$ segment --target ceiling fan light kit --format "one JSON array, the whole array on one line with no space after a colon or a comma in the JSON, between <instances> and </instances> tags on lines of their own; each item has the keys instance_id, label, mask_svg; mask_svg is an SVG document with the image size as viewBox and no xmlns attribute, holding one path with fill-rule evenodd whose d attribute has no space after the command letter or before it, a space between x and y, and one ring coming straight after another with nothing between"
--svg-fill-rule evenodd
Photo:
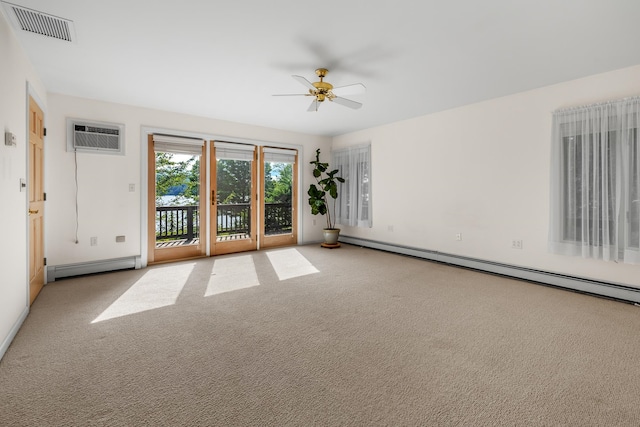
<instances>
[{"instance_id":1,"label":"ceiling fan light kit","mask_svg":"<svg viewBox=\"0 0 640 427\"><path fill-rule=\"evenodd\" d=\"M363 104L337 95L340 94L353 94L364 93L366 89L362 83L358 83L340 87L334 88L332 84L324 81L329 69L324 68L319 68L314 71L320 80L316 82L311 82L302 76L294 75L292 77L308 89L308 93L304 94L293 94L273 95L276 96L311 96L315 97L307 111L317 111L320 104L327 99L338 104L354 109L359 109Z\"/></svg>"}]
</instances>

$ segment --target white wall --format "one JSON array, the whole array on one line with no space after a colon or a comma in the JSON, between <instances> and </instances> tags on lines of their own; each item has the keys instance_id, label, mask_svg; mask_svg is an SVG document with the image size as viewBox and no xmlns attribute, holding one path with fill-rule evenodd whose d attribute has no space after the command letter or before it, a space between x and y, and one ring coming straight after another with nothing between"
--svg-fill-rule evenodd
<instances>
[{"instance_id":1,"label":"white wall","mask_svg":"<svg viewBox=\"0 0 640 427\"><path fill-rule=\"evenodd\" d=\"M640 65L629 68L555 85L337 137L333 141L333 148L372 142L372 183L373 227L369 229L342 227L344 235L370 239L542 270L640 287L640 266L613 263L550 254L547 250L547 231L549 220L549 193L551 112L559 108L581 105L640 94ZM513 239L523 239L523 250L511 249ZM455 233L462 233L462 241L455 241Z\"/></svg>"},{"instance_id":2,"label":"white wall","mask_svg":"<svg viewBox=\"0 0 640 427\"><path fill-rule=\"evenodd\" d=\"M49 94L48 141L46 157L47 203L47 223L46 235L48 264L54 266L140 255L142 251L140 237L144 226L141 222L141 194L146 194L141 181L141 133L147 128L161 128L194 135L224 136L228 140L250 140L273 144L302 145L299 162L304 169L301 197L305 194L307 183L312 177L308 163L318 147L328 154L331 138L307 135L223 121L78 98L56 94ZM75 244L76 230L75 199L75 167L74 154L66 151L66 117L125 124L125 156L78 153L78 171L79 243ZM322 240L321 225L313 226L308 211L304 209L300 242ZM115 243L116 235L126 235L126 243ZM98 237L98 246L90 246L91 236ZM135 184L135 193L129 192L129 184Z\"/></svg>"},{"instance_id":3,"label":"white wall","mask_svg":"<svg viewBox=\"0 0 640 427\"><path fill-rule=\"evenodd\" d=\"M0 222L2 226L2 245L0 245L0 358L28 310L27 231L27 192L19 192L20 178L27 179L27 146L28 142L27 123L27 83L29 83L34 97L39 99L46 113L46 92L32 66L14 36L5 16L0 12L0 58L2 58L0 69L0 154ZM4 134L7 131L14 133L17 139L17 147L4 146Z\"/></svg>"}]
</instances>

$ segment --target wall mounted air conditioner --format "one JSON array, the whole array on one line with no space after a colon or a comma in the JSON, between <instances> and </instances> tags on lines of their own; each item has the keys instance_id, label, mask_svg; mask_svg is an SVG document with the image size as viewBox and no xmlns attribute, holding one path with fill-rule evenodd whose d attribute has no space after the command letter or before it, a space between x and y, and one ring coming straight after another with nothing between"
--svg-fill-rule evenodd
<instances>
[{"instance_id":1,"label":"wall mounted air conditioner","mask_svg":"<svg viewBox=\"0 0 640 427\"><path fill-rule=\"evenodd\" d=\"M67 151L74 152L79 152L113 154L124 155L124 125L111 123L84 120L71 118L67 118Z\"/></svg>"}]
</instances>

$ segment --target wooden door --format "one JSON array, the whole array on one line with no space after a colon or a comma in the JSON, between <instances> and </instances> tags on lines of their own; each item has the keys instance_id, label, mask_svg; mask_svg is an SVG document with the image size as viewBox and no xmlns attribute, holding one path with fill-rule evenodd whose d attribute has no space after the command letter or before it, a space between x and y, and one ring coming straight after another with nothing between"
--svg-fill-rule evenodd
<instances>
[{"instance_id":1,"label":"wooden door","mask_svg":"<svg viewBox=\"0 0 640 427\"><path fill-rule=\"evenodd\" d=\"M32 304L44 285L44 202L45 198L44 189L44 113L34 100L29 97L29 177L28 181L29 201L28 213L29 233L29 272L30 294L30 304Z\"/></svg>"},{"instance_id":2,"label":"wooden door","mask_svg":"<svg viewBox=\"0 0 640 427\"><path fill-rule=\"evenodd\" d=\"M256 147L251 145L228 143L215 141L211 150L211 201L211 255L217 255L256 250L258 246L257 241L257 160Z\"/></svg>"},{"instance_id":3,"label":"wooden door","mask_svg":"<svg viewBox=\"0 0 640 427\"><path fill-rule=\"evenodd\" d=\"M293 245L297 244L297 150L266 147L261 147L261 174L262 182L260 194L261 206L260 213L260 247L264 248Z\"/></svg>"},{"instance_id":4,"label":"wooden door","mask_svg":"<svg viewBox=\"0 0 640 427\"><path fill-rule=\"evenodd\" d=\"M190 143L192 139L159 135L149 135L148 140L148 264L206 256L206 223L205 219L206 193L206 148L202 140ZM197 184L187 196L176 198L176 203L158 205L158 200L165 196L162 176L174 174L186 174L182 179ZM174 184L179 187L187 184L179 179ZM173 171L165 169L169 163L174 163ZM164 166L157 164L157 160L164 160ZM183 170L183 166L194 173ZM193 197L193 190L198 197ZM158 192L158 188L163 190Z\"/></svg>"}]
</instances>

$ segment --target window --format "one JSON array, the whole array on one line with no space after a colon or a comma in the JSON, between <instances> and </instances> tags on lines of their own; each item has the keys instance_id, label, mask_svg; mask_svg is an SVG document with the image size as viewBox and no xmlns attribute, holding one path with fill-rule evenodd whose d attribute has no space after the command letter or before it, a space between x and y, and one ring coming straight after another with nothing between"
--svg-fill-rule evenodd
<instances>
[{"instance_id":1,"label":"window","mask_svg":"<svg viewBox=\"0 0 640 427\"><path fill-rule=\"evenodd\" d=\"M332 151L332 161L334 168L341 170L339 175L345 179L345 183L339 184L338 195L336 202L336 223L347 226L372 227L371 212L371 164L370 145L365 145L336 150Z\"/></svg>"},{"instance_id":2,"label":"window","mask_svg":"<svg viewBox=\"0 0 640 427\"><path fill-rule=\"evenodd\" d=\"M638 150L638 126L640 122L640 98L631 98L607 103L555 112L553 116L551 195L550 248L552 252L607 260L640 263L640 158Z\"/></svg>"}]
</instances>

